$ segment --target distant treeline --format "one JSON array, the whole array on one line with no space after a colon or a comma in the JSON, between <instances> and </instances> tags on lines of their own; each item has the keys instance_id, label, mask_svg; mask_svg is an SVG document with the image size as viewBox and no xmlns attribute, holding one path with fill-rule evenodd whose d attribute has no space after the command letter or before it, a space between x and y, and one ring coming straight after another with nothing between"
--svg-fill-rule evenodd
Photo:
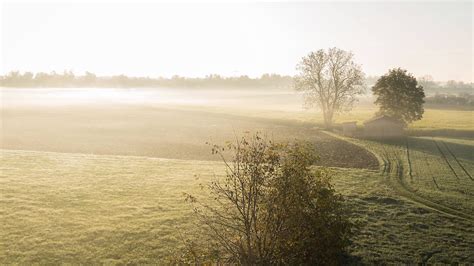
<instances>
[{"instance_id":1,"label":"distant treeline","mask_svg":"<svg viewBox=\"0 0 474 266\"><path fill-rule=\"evenodd\" d=\"M462 93L458 95L450 94L437 94L433 96L430 96L425 99L425 103L429 105L442 106L450 106L455 107L460 106L465 107L474 108L474 95L471 93Z\"/></svg>"},{"instance_id":2,"label":"distant treeline","mask_svg":"<svg viewBox=\"0 0 474 266\"><path fill-rule=\"evenodd\" d=\"M461 97L465 94L473 94L474 83L466 83L459 81L450 80L446 82L437 82L433 81L431 77L425 78L427 77L418 78L418 83L423 86L425 91L427 95L440 94L455 94Z\"/></svg>"},{"instance_id":3,"label":"distant treeline","mask_svg":"<svg viewBox=\"0 0 474 266\"><path fill-rule=\"evenodd\" d=\"M98 76L94 73L86 72L82 75L77 75L70 71L65 71L62 73L53 72L49 73L39 72L35 74L31 72L24 72L14 71L0 77L0 87L23 87L27 88L36 87L54 88L75 87L137 88L171 87L204 88L291 88L293 84L293 77L288 75L270 74L264 74L257 78L251 78L245 75L234 77L225 77L215 74L209 75L203 78L194 78L175 76L168 78L160 77L156 78L146 77L131 77L123 75L105 76ZM434 82L430 76L418 78L419 84L423 86L426 94L430 96L437 94L459 95L456 97L465 97L464 93L473 94L473 83L465 83L451 80L447 82ZM375 76L368 76L365 83L370 86L374 85L379 77Z\"/></svg>"},{"instance_id":4,"label":"distant treeline","mask_svg":"<svg viewBox=\"0 0 474 266\"><path fill-rule=\"evenodd\" d=\"M124 75L108 76L98 76L93 73L87 72L83 75L76 75L70 71L65 71L61 73L52 72L46 73L41 72L34 74L30 72L21 73L17 71L0 77L0 86L7 87L42 87L53 88L78 87L140 88L167 87L214 87L253 88L260 87L289 88L292 84L293 77L275 74L265 74L258 78L251 78L245 75L236 77L225 77L218 75L209 75L203 78L191 78L176 76L170 78L130 77Z\"/></svg>"},{"instance_id":5,"label":"distant treeline","mask_svg":"<svg viewBox=\"0 0 474 266\"><path fill-rule=\"evenodd\" d=\"M467 94L472 94L474 87L474 83L465 83L461 81L450 80L445 82L434 81L431 76L425 76L419 77L417 79L419 85L423 86L426 96L433 96L437 94L443 94L456 95L459 97L463 97ZM376 82L379 77L375 76L370 76L366 78L366 82L369 86L373 86Z\"/></svg>"}]
</instances>

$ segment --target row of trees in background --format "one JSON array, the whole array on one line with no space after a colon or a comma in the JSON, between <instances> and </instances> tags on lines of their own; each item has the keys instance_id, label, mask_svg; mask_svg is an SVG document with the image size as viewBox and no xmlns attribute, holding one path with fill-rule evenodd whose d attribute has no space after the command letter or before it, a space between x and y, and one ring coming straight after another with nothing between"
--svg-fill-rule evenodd
<instances>
[{"instance_id":1,"label":"row of trees in background","mask_svg":"<svg viewBox=\"0 0 474 266\"><path fill-rule=\"evenodd\" d=\"M293 84L294 77L287 75L269 74L265 74L257 78L251 78L245 75L233 77L226 77L214 74L201 78L191 78L176 76L169 78L160 77L156 78L146 77L131 77L123 75L105 76L97 76L96 74L89 72L79 75L71 71L64 71L60 73L54 71L49 73L41 72L35 73L14 71L0 77L0 86L7 87L47 87L51 88L58 87L113 87L118 88L145 87L231 87L240 88L244 87L253 88L261 87L288 88ZM472 94L474 84L451 80L446 82L435 82L431 76L424 76L417 79L419 84L423 86L427 95L444 94L463 96L467 93ZM373 86L380 77L376 76L369 76L364 78L364 83L368 86Z\"/></svg>"},{"instance_id":2,"label":"row of trees in background","mask_svg":"<svg viewBox=\"0 0 474 266\"><path fill-rule=\"evenodd\" d=\"M432 96L427 97L425 100L427 105L436 106L459 107L474 108L474 94L470 93L461 93L457 95L453 94L436 94Z\"/></svg>"},{"instance_id":3,"label":"row of trees in background","mask_svg":"<svg viewBox=\"0 0 474 266\"><path fill-rule=\"evenodd\" d=\"M93 73L87 72L83 75L76 75L71 71L65 71L61 73L52 72L48 73L41 72L34 74L30 72L21 73L16 71L0 77L0 86L7 87L46 87L50 88L61 87L106 87L123 88L168 87L224 87L247 88L264 87L283 88L287 88L292 85L293 79L291 76L287 76L275 74L264 74L258 78L251 78L245 75L236 77L225 77L218 75L209 75L203 78L191 78L176 76L170 78L130 77L124 75L108 76L98 76Z\"/></svg>"},{"instance_id":4,"label":"row of trees in background","mask_svg":"<svg viewBox=\"0 0 474 266\"><path fill-rule=\"evenodd\" d=\"M425 91L432 95L435 94L456 94L461 95L466 93L473 94L474 83L465 83L461 81L450 80L446 82L435 82L431 76L425 76L417 78L419 84L424 87Z\"/></svg>"}]
</instances>

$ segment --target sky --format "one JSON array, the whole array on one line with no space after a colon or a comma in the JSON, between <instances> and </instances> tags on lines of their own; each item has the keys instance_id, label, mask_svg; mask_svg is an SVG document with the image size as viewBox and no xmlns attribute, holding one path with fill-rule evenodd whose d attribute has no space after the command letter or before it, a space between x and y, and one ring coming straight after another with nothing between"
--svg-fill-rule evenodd
<instances>
[{"instance_id":1,"label":"sky","mask_svg":"<svg viewBox=\"0 0 474 266\"><path fill-rule=\"evenodd\" d=\"M234 3L150 3L115 2L110 1L53 3L3 1L1 5L1 56L0 73L6 73L13 70L39 72L71 70L79 74L89 71L101 75L124 74L132 76L169 77L173 75L200 77L210 74L220 74L226 76L247 75L255 77L265 73L296 75L296 65L309 51L337 47L354 53L356 63L360 64L367 75L382 75L392 68L401 67L406 69L417 77L428 75L439 81L454 80L473 82L473 5L471 1L429 2L390 1L386 2L328 2L272 3L268 2L252 3L248 2Z\"/></svg>"}]
</instances>

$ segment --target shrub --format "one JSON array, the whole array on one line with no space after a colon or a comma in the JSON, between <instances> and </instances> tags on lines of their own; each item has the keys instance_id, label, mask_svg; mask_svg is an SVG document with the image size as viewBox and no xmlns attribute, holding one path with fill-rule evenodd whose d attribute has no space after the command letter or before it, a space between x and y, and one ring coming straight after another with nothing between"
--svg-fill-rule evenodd
<instances>
[{"instance_id":1,"label":"shrub","mask_svg":"<svg viewBox=\"0 0 474 266\"><path fill-rule=\"evenodd\" d=\"M275 143L258 134L244 137L234 143L229 143L224 147L213 145L212 152L220 156L226 168L226 174L224 178L214 180L209 186L213 198L207 205L188 194L187 199L194 205L193 209L204 232L203 239L207 239L204 244L199 245L191 241L187 242L186 260L181 262L201 263L216 262L234 263L247 265L266 264L336 264L349 242L352 224L346 214L342 197L336 193L330 182L329 172L323 169L315 170L310 167L318 159L311 145L303 143ZM229 161L224 157L229 151L233 158Z\"/></svg>"}]
</instances>

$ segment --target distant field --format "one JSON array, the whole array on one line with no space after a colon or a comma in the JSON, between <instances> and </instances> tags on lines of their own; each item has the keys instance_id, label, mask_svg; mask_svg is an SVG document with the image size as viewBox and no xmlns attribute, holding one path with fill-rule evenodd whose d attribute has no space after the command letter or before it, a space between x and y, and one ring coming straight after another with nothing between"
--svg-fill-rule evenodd
<instances>
[{"instance_id":1,"label":"distant field","mask_svg":"<svg viewBox=\"0 0 474 266\"><path fill-rule=\"evenodd\" d=\"M441 129L462 130L467 130L474 131L474 111L464 110L448 110L430 109L426 109L422 120L414 122L415 123L409 125L409 129L420 130L437 130ZM373 107L369 107L365 108L356 108L353 113L342 114L342 115L338 117L338 121L342 122L349 121L357 121L361 124L367 119L373 116L377 112L377 108Z\"/></svg>"},{"instance_id":2,"label":"distant field","mask_svg":"<svg viewBox=\"0 0 474 266\"><path fill-rule=\"evenodd\" d=\"M459 132L466 136L474 137L474 111L470 110L457 110L449 109L443 110L426 108L422 119L409 125L408 129L412 131L419 131L421 135L424 132L428 134L433 131L437 131L441 133L444 129L448 135L453 132ZM278 110L273 110L267 109L256 112L251 110L243 110L223 108L210 108L214 111L221 112L229 112L238 113L243 115L277 119L294 120L313 123L319 125L323 125L323 118L322 113L312 110L285 111L284 109ZM352 121L356 121L361 127L364 121L369 119L376 115L378 109L372 105L366 103L356 107L350 112L340 114L335 116L335 124L339 123Z\"/></svg>"},{"instance_id":3,"label":"distant field","mask_svg":"<svg viewBox=\"0 0 474 266\"><path fill-rule=\"evenodd\" d=\"M27 109L33 112L48 114L56 111L47 111L52 107L56 108L57 112L63 112L66 107L65 113L74 108L87 106L84 117L88 114L87 109L99 106L110 110L126 108L133 106L140 108L163 108L232 115L247 117L265 118L274 120L307 122L320 126L323 122L322 112L314 109L303 109L303 96L290 89L282 90L263 89L259 88L242 90L228 88L220 90L174 88L170 89L116 89L96 88L88 89L84 88L74 89L40 89L0 88L0 96L2 116L8 111ZM427 133L435 131L446 134L459 133L474 138L474 111L462 109L435 109L426 107L423 119L409 125L409 129ZM335 117L335 123L351 121L356 121L361 125L366 120L374 116L377 111L376 107L373 103L374 99L367 95L363 95L352 111L343 113ZM99 120L103 112L98 112L93 120ZM125 115L123 120L132 119L133 115Z\"/></svg>"},{"instance_id":4,"label":"distant field","mask_svg":"<svg viewBox=\"0 0 474 266\"><path fill-rule=\"evenodd\" d=\"M165 260L170 251L181 243L180 233L187 234L193 231L193 219L188 205L184 202L183 191L205 198L205 193L199 189L199 183L205 183L212 179L214 174L221 177L224 167L217 161L172 160L124 156L107 156L2 150L0 158L0 246L0 264L111 263L155 263ZM345 195L356 219L361 223L360 231L350 249L353 259L368 263L382 263L419 262L442 263L455 262L474 263L474 258L471 248L474 244L474 228L473 223L433 211L400 196L387 184L378 171L334 168L333 181L338 191Z\"/></svg>"},{"instance_id":5,"label":"distant field","mask_svg":"<svg viewBox=\"0 0 474 266\"><path fill-rule=\"evenodd\" d=\"M371 154L359 147L321 133L314 125L295 122L251 117L195 110L185 110L173 108L145 107L124 105L120 106L113 105L103 107L91 106L16 108L4 109L2 113L2 127L0 148L7 149L70 152L110 155L128 155L178 159L205 160L214 160L218 159L210 153L210 147L205 142L221 144L249 132L262 131L269 138L280 141L304 140L313 143L322 159L320 164L328 166L377 168L377 162ZM355 161L352 154L358 154Z\"/></svg>"}]
</instances>

